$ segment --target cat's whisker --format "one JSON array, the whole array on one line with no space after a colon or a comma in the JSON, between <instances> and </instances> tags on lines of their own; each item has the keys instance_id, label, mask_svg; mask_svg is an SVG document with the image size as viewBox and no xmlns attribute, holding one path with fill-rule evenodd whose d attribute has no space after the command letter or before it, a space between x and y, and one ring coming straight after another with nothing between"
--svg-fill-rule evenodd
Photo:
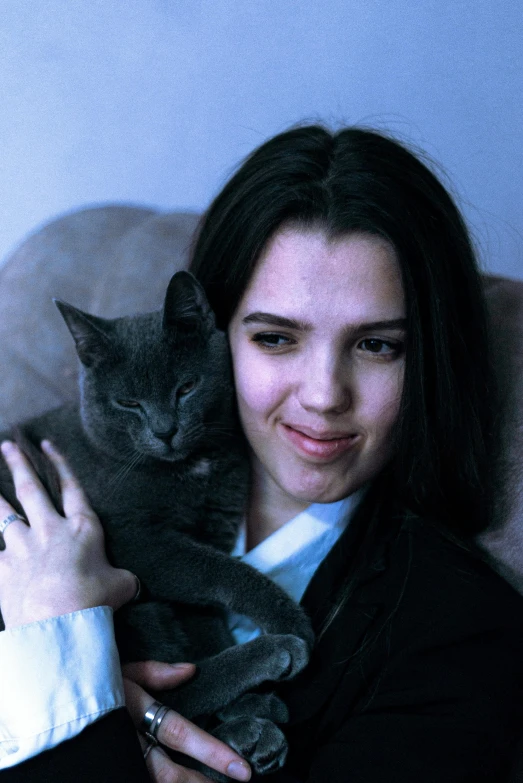
<instances>
[{"instance_id":1,"label":"cat's whisker","mask_svg":"<svg viewBox=\"0 0 523 783\"><path fill-rule=\"evenodd\" d=\"M129 458L109 480L107 485L110 494L114 493L118 487L126 479L129 474L139 463L145 459L145 456L140 452L134 449L133 449L129 456Z\"/></svg>"},{"instance_id":2,"label":"cat's whisker","mask_svg":"<svg viewBox=\"0 0 523 783\"><path fill-rule=\"evenodd\" d=\"M184 441L189 442L193 440L197 440L201 439L201 438L204 433L204 428L199 424L193 425L183 432L183 437Z\"/></svg>"},{"instance_id":3,"label":"cat's whisker","mask_svg":"<svg viewBox=\"0 0 523 783\"><path fill-rule=\"evenodd\" d=\"M235 432L238 430L231 426L222 425L222 424L217 423L215 424L210 424L206 427L206 431L209 432L219 431L222 432Z\"/></svg>"},{"instance_id":4,"label":"cat's whisker","mask_svg":"<svg viewBox=\"0 0 523 783\"><path fill-rule=\"evenodd\" d=\"M215 430L211 430L207 431L206 436L210 438L221 437L219 438L232 437L237 435L233 430L227 429L220 430L219 428Z\"/></svg>"}]
</instances>

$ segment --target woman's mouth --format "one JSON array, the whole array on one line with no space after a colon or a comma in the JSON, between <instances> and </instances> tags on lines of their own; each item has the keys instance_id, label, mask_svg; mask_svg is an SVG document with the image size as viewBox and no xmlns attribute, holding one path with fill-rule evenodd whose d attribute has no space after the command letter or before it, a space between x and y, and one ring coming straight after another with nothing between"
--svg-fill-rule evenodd
<instances>
[{"instance_id":1,"label":"woman's mouth","mask_svg":"<svg viewBox=\"0 0 523 783\"><path fill-rule=\"evenodd\" d=\"M317 437L313 437L310 430L306 433L289 425L280 422L281 430L287 440L295 447L297 451L303 455L326 461L337 458L340 455L352 448L359 438L358 434L342 435L339 433L318 433Z\"/></svg>"}]
</instances>

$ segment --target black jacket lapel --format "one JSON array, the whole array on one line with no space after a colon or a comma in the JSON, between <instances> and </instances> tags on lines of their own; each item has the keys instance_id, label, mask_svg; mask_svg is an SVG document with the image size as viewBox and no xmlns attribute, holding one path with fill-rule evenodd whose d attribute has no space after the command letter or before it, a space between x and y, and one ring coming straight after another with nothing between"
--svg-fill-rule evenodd
<instances>
[{"instance_id":1,"label":"black jacket lapel","mask_svg":"<svg viewBox=\"0 0 523 783\"><path fill-rule=\"evenodd\" d=\"M357 536L357 527L350 524L315 573L302 600L302 604L311 618L318 639L306 670L280 689L281 694L289 708L291 724L304 721L317 714L335 690L350 661L353 652L359 649L366 635L370 633L381 614L386 598L368 587L387 570L387 551L378 554L373 563L359 579L354 595L340 610L324 631L320 633L336 602L337 594L345 576L354 549Z\"/></svg>"}]
</instances>

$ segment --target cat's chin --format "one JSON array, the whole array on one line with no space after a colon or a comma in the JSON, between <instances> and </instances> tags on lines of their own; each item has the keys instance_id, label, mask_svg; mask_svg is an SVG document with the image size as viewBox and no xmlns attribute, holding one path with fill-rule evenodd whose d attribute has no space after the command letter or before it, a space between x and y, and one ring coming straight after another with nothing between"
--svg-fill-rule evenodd
<instances>
[{"instance_id":1,"label":"cat's chin","mask_svg":"<svg viewBox=\"0 0 523 783\"><path fill-rule=\"evenodd\" d=\"M168 451L162 452L141 450L144 457L150 460L155 461L174 463L181 462L188 459L192 453L188 450L175 450L171 449Z\"/></svg>"},{"instance_id":2,"label":"cat's chin","mask_svg":"<svg viewBox=\"0 0 523 783\"><path fill-rule=\"evenodd\" d=\"M159 460L172 463L181 462L185 460L189 457L188 453L171 452L171 453L157 457Z\"/></svg>"}]
</instances>

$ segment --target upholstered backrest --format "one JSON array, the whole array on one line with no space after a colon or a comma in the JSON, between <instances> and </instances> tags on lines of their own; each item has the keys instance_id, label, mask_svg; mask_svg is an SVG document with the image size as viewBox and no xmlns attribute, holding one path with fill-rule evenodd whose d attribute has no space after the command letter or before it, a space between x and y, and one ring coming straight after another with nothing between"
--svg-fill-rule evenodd
<instances>
[{"instance_id":1,"label":"upholstered backrest","mask_svg":"<svg viewBox=\"0 0 523 783\"><path fill-rule=\"evenodd\" d=\"M94 314L110 317L157 309L161 306L170 276L186 265L189 247L198 219L198 215L182 213L163 214L147 209L125 206L103 206L65 215L38 230L22 243L0 270L0 428L58 405L76 395L77 360L72 339L52 299L56 297Z\"/></svg>"},{"instance_id":2,"label":"upholstered backrest","mask_svg":"<svg viewBox=\"0 0 523 783\"><path fill-rule=\"evenodd\" d=\"M72 339L51 299L56 296L94 314L110 317L160 308L170 275L186 265L192 236L198 221L197 214L183 213L164 214L139 207L111 205L79 211L61 217L38 230L23 242L0 270L0 429L75 397L77 361ZM523 282L486 277L485 284L491 318L494 355L503 401L503 443L505 458L504 478L498 490L500 512L494 528L483 537L482 542L495 558L497 568L523 592Z\"/></svg>"},{"instance_id":3,"label":"upholstered backrest","mask_svg":"<svg viewBox=\"0 0 523 783\"><path fill-rule=\"evenodd\" d=\"M523 282L498 278L486 278L486 291L490 318L492 351L500 395L501 451L501 462L496 471L496 499L492 528L480 537L479 542L491 557L493 566L523 594Z\"/></svg>"}]
</instances>

